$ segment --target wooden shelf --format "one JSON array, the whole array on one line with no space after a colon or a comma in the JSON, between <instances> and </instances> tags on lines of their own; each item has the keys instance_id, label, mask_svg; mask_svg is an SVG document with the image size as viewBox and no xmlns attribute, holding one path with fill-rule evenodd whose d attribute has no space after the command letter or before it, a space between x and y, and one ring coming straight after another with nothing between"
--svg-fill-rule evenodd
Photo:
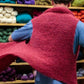
<instances>
[{"instance_id":1,"label":"wooden shelf","mask_svg":"<svg viewBox=\"0 0 84 84\"><path fill-rule=\"evenodd\" d=\"M4 82L0 82L0 84L16 84L29 83L35 83L35 80L24 80L26 81L20 80L16 80L14 81L10 81ZM77 77L77 80L83 80L84 78L84 77Z\"/></svg>"},{"instance_id":2,"label":"wooden shelf","mask_svg":"<svg viewBox=\"0 0 84 84\"><path fill-rule=\"evenodd\" d=\"M11 64L9 65L30 65L28 63L24 62L18 63L14 62ZM84 60L79 60L81 61L77 61L76 63L84 63Z\"/></svg>"},{"instance_id":3,"label":"wooden shelf","mask_svg":"<svg viewBox=\"0 0 84 84\"><path fill-rule=\"evenodd\" d=\"M18 63L14 62L11 64L9 64L13 66L14 65L30 65L28 63L24 62Z\"/></svg>"},{"instance_id":4,"label":"wooden shelf","mask_svg":"<svg viewBox=\"0 0 84 84\"><path fill-rule=\"evenodd\" d=\"M21 4L17 4L5 3L0 3L0 6L6 6L19 7L25 7L38 8L52 8L53 6L40 5L33 5ZM84 7L69 7L69 9L84 9Z\"/></svg>"},{"instance_id":5,"label":"wooden shelf","mask_svg":"<svg viewBox=\"0 0 84 84\"><path fill-rule=\"evenodd\" d=\"M69 7L69 9L75 9L79 10L80 9L84 9L84 7Z\"/></svg>"},{"instance_id":6,"label":"wooden shelf","mask_svg":"<svg viewBox=\"0 0 84 84\"><path fill-rule=\"evenodd\" d=\"M84 60L79 60L81 61L77 61L77 63L84 63Z\"/></svg>"},{"instance_id":7,"label":"wooden shelf","mask_svg":"<svg viewBox=\"0 0 84 84\"><path fill-rule=\"evenodd\" d=\"M0 23L0 26L24 26L26 24L16 23L12 24L6 23Z\"/></svg>"},{"instance_id":8,"label":"wooden shelf","mask_svg":"<svg viewBox=\"0 0 84 84\"><path fill-rule=\"evenodd\" d=\"M54 6L52 6L40 5L33 5L21 4L16 4L4 3L0 3L0 6L6 6L19 7L26 7L39 8L50 8Z\"/></svg>"},{"instance_id":9,"label":"wooden shelf","mask_svg":"<svg viewBox=\"0 0 84 84\"><path fill-rule=\"evenodd\" d=\"M35 83L35 80L24 80L26 81L20 80L16 80L14 81L10 81L4 82L0 82L0 84L16 84L29 83Z\"/></svg>"},{"instance_id":10,"label":"wooden shelf","mask_svg":"<svg viewBox=\"0 0 84 84\"><path fill-rule=\"evenodd\" d=\"M16 84L29 83L35 83L35 80L24 80L26 81L20 80L16 80L14 81L10 81L4 82L0 82L0 84ZM84 77L77 77L77 80L83 80L84 78Z\"/></svg>"},{"instance_id":11,"label":"wooden shelf","mask_svg":"<svg viewBox=\"0 0 84 84\"><path fill-rule=\"evenodd\" d=\"M84 77L77 77L77 80L83 80L84 78Z\"/></svg>"},{"instance_id":12,"label":"wooden shelf","mask_svg":"<svg viewBox=\"0 0 84 84\"><path fill-rule=\"evenodd\" d=\"M4 82L0 82L0 84L16 84L29 83L35 83L35 80L24 80L26 81L20 80L16 80L14 81L10 81ZM83 80L84 78L84 77L77 77L77 80Z\"/></svg>"}]
</instances>

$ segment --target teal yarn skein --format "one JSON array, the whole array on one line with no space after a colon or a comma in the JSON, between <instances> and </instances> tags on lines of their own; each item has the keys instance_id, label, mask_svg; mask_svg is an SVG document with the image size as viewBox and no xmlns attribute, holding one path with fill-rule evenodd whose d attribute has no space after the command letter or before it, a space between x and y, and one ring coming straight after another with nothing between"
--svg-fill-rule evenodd
<instances>
[{"instance_id":1,"label":"teal yarn skein","mask_svg":"<svg viewBox=\"0 0 84 84\"><path fill-rule=\"evenodd\" d=\"M17 15L16 19L17 23L25 23L29 22L32 18L30 14L26 13L22 13L22 14Z\"/></svg>"}]
</instances>

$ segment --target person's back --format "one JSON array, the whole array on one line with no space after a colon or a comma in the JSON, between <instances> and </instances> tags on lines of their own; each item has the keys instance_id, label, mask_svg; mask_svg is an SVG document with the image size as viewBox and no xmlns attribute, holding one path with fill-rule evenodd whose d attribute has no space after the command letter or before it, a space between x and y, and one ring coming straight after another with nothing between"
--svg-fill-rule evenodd
<instances>
[{"instance_id":1,"label":"person's back","mask_svg":"<svg viewBox=\"0 0 84 84\"><path fill-rule=\"evenodd\" d=\"M32 19L32 20L34 31L32 35L32 36L31 40L30 41L30 45L38 50L41 55L39 55L39 58L42 58L38 60L40 61L43 60L43 64L45 64L46 66L44 68L45 70L44 70L45 72L42 73L44 73L48 76L52 76L54 78L58 80L61 79L59 80L66 82L64 83L72 84L76 84L76 75L75 70L76 72L76 67L73 65L76 65L76 55L73 54L73 49L74 37L76 26L79 20L75 18L71 11L70 12L67 8L63 7L57 7L55 8L56 7L49 9L43 13L43 14L38 17L34 19ZM46 74L47 71L45 71L46 70L49 70L48 71L53 73L51 74ZM39 68L39 69L36 70L40 71L38 70L40 69L41 72L41 68ZM69 74L69 73L73 73L74 74ZM51 66L49 67L47 67L48 64L48 66ZM32 39L33 38L34 36L34 39ZM52 71L54 70L55 72ZM55 64L56 62L56 66Z\"/></svg>"}]
</instances>

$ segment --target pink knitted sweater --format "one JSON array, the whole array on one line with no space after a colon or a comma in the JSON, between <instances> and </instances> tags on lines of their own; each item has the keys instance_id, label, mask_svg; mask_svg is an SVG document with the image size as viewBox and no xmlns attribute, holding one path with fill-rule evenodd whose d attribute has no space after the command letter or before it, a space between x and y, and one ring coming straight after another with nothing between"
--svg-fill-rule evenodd
<instances>
[{"instance_id":1,"label":"pink knitted sweater","mask_svg":"<svg viewBox=\"0 0 84 84\"><path fill-rule=\"evenodd\" d=\"M33 33L30 42L27 44L25 44L25 41L21 42L16 42L0 43L0 71L2 71L5 67L9 66L10 63L16 59L16 57L19 57L27 62L34 68L43 74L54 79L61 81L67 84L77 84L76 71L76 61L77 55L74 55L73 52L73 46L75 30L78 21L79 20L75 18L71 11L66 8L60 7L57 7L46 10L43 14L42 14L39 16L33 19L32 18L33 29Z\"/></svg>"}]
</instances>

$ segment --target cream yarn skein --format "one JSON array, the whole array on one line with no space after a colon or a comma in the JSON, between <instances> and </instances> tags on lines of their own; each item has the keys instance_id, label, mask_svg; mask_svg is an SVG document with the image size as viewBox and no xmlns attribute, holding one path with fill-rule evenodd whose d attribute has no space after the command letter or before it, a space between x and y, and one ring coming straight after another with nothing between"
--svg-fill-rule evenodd
<instances>
[{"instance_id":1,"label":"cream yarn skein","mask_svg":"<svg viewBox=\"0 0 84 84\"><path fill-rule=\"evenodd\" d=\"M4 16L8 18L11 17L11 14L7 13L4 15Z\"/></svg>"},{"instance_id":2,"label":"cream yarn skein","mask_svg":"<svg viewBox=\"0 0 84 84\"><path fill-rule=\"evenodd\" d=\"M4 10L8 13L14 12L12 11L15 10L11 7L4 7Z\"/></svg>"},{"instance_id":3,"label":"cream yarn skein","mask_svg":"<svg viewBox=\"0 0 84 84\"><path fill-rule=\"evenodd\" d=\"M4 9L2 12L3 15L7 13L6 12Z\"/></svg>"},{"instance_id":4,"label":"cream yarn skein","mask_svg":"<svg viewBox=\"0 0 84 84\"><path fill-rule=\"evenodd\" d=\"M17 16L18 14L18 12L16 11L14 11L12 12L11 13L12 16Z\"/></svg>"},{"instance_id":5,"label":"cream yarn skein","mask_svg":"<svg viewBox=\"0 0 84 84\"><path fill-rule=\"evenodd\" d=\"M11 23L16 23L16 17L14 16L9 17L12 19Z\"/></svg>"},{"instance_id":6,"label":"cream yarn skein","mask_svg":"<svg viewBox=\"0 0 84 84\"><path fill-rule=\"evenodd\" d=\"M0 13L2 13L3 9L3 7L0 7Z\"/></svg>"}]
</instances>

